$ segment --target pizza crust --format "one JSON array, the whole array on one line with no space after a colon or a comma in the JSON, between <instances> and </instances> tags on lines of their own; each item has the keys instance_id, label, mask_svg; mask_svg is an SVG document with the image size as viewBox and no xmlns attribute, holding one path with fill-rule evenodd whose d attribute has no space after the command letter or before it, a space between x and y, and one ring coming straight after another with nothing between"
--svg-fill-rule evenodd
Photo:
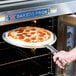
<instances>
[{"instance_id":1,"label":"pizza crust","mask_svg":"<svg viewBox=\"0 0 76 76\"><path fill-rule=\"evenodd\" d=\"M5 33L5 37L6 39L5 40L9 43L17 46L20 46L20 47L42 47L46 45L53 43L56 40L54 39L54 34L51 31L48 31L49 30L43 29L44 28L34 27L34 28L39 28L40 29L40 32L42 30L42 32L45 32L45 33L49 34L49 35L45 35L43 36L44 39L47 39L47 40L44 41L40 41L40 42L37 41L37 42L34 40L34 42L26 42L24 40L19 40L18 38L14 38L13 37L9 35L9 32L12 32L16 30L18 30L22 28L23 29L26 28L26 30L24 30L25 31L27 30L28 33L30 32L27 30L27 28L31 28L27 26L27 27L21 27L21 28L19 28L9 31ZM30 38L34 37L35 34L32 33L32 32L35 32L33 28L31 33L32 33L32 35ZM15 37L16 37L17 34L17 32L16 33L12 33L12 35L14 34ZM48 38L48 39L47 38L44 38L44 37L47 37L47 36L51 38ZM50 35L52 35L50 36ZM27 37L26 37L27 38Z\"/></svg>"},{"instance_id":2,"label":"pizza crust","mask_svg":"<svg viewBox=\"0 0 76 76\"><path fill-rule=\"evenodd\" d=\"M12 44L20 46L31 47L38 47L47 45L53 42L54 40L54 36L52 32L50 32L51 34L51 38L46 41L41 42L31 43L25 42L18 39L13 39L12 37L8 36L8 32L7 31L6 36L7 41L11 43Z\"/></svg>"}]
</instances>

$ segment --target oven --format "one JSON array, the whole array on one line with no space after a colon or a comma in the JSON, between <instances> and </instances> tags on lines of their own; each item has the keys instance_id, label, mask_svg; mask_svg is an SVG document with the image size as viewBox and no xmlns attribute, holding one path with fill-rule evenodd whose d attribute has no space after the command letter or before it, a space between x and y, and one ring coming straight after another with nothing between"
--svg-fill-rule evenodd
<instances>
[{"instance_id":1,"label":"oven","mask_svg":"<svg viewBox=\"0 0 76 76\"><path fill-rule=\"evenodd\" d=\"M57 40L55 44L53 45L56 49L60 51L61 50L65 50L69 49L67 40L68 42L67 36L68 34L67 29L68 31L71 30L67 28L72 28L73 27L68 26L68 27L66 26L66 22L63 21L63 16L60 15L70 14L76 12L76 5L75 7L76 2L75 0L71 1L72 0L62 0L64 1L58 0L41 0L43 1L37 0L17 0L13 1L9 0L7 1L1 1L0 4L1 5L0 10L0 75L3 76L11 76L9 75L16 76L65 76L66 70L66 66L65 69L60 69L53 61L53 54L46 48L37 48L39 49L31 48L23 48L12 45L6 42L2 39L2 34L7 31L20 27L25 26L32 26L41 27L51 31L56 34L57 38ZM72 30L75 31L75 28ZM72 48L74 47L73 45ZM72 40L74 40L73 38ZM75 44L74 42L73 44ZM64 9L65 8L67 9Z\"/></svg>"},{"instance_id":2,"label":"oven","mask_svg":"<svg viewBox=\"0 0 76 76\"><path fill-rule=\"evenodd\" d=\"M0 38L0 47L1 45L0 50L1 50L0 53L0 65L1 75L3 76L7 75L10 76L11 74L15 76L15 75L20 76L26 76L24 75L29 76L37 76L35 75L40 76L38 75L42 76L51 75L55 75L55 65L53 61L52 56L53 56L48 49L44 48L38 49L31 48L33 49L29 48L31 49L26 48L22 48L11 45L5 42L2 38L1 36ZM9 30L14 29L21 26L36 26L48 29L54 32L55 34L57 30L57 23L54 24L54 20L55 22L57 21L55 17L55 19L53 18L46 18L48 19L44 19L32 21L23 22L19 23L11 24L3 26L2 25L0 29L1 31L0 35L2 36L2 33ZM56 46L56 45L57 44L53 45Z\"/></svg>"}]
</instances>

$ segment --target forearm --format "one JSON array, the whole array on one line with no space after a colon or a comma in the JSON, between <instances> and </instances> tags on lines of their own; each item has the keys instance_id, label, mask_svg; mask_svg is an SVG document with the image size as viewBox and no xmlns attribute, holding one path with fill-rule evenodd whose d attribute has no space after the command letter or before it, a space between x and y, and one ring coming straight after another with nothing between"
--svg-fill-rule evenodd
<instances>
[{"instance_id":1,"label":"forearm","mask_svg":"<svg viewBox=\"0 0 76 76\"><path fill-rule=\"evenodd\" d=\"M69 51L69 55L72 61L75 61L76 59L76 47L74 48L73 49Z\"/></svg>"},{"instance_id":2,"label":"forearm","mask_svg":"<svg viewBox=\"0 0 76 76\"><path fill-rule=\"evenodd\" d=\"M74 48L68 52L70 53L68 54L75 54L76 56L76 47Z\"/></svg>"}]
</instances>

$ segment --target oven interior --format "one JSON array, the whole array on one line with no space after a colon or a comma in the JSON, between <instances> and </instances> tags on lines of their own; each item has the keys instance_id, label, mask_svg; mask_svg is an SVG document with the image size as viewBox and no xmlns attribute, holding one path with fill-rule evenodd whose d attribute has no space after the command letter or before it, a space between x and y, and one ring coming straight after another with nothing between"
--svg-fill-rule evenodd
<instances>
[{"instance_id":1,"label":"oven interior","mask_svg":"<svg viewBox=\"0 0 76 76\"><path fill-rule=\"evenodd\" d=\"M16 27L29 26L34 26L41 27L47 29L51 31L57 35L57 26L58 22L57 24L58 20L57 22L58 18L57 17L54 17L50 18L42 19L30 21L17 23L8 25L0 26L0 76L55 76L55 73L56 67L55 63L54 63L52 58L53 56L49 50L45 48L35 49L22 48L11 45L5 42L2 38L2 34L7 31L13 29L18 28ZM57 42L53 45L56 49Z\"/></svg>"}]
</instances>

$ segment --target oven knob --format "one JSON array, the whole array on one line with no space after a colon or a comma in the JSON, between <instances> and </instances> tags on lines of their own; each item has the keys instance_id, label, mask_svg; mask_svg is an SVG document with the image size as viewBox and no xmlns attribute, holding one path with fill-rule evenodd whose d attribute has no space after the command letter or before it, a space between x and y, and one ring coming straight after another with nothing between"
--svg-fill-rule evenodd
<instances>
[{"instance_id":1,"label":"oven knob","mask_svg":"<svg viewBox=\"0 0 76 76\"><path fill-rule=\"evenodd\" d=\"M74 35L70 32L67 33L67 38L72 38L73 36Z\"/></svg>"}]
</instances>

